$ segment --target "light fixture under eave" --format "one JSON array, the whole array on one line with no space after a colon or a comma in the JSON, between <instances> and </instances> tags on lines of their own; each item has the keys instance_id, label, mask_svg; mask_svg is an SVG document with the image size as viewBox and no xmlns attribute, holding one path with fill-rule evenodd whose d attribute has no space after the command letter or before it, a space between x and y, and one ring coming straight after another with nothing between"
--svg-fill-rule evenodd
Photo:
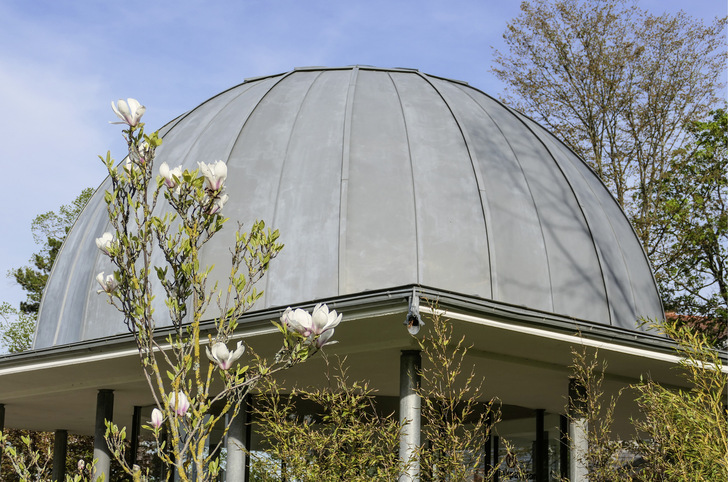
<instances>
[{"instance_id":1,"label":"light fixture under eave","mask_svg":"<svg viewBox=\"0 0 728 482\"><path fill-rule=\"evenodd\" d=\"M406 319L403 324L407 326L408 332L412 335L417 335L421 328L425 324L422 319L419 312L419 297L413 289L413 293L410 301L409 308Z\"/></svg>"}]
</instances>

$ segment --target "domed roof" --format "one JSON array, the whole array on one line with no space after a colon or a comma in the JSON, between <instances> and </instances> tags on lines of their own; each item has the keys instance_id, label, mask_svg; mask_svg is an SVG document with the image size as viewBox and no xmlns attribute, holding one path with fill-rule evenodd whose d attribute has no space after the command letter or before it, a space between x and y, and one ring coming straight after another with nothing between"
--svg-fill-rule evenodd
<instances>
[{"instance_id":1,"label":"domed roof","mask_svg":"<svg viewBox=\"0 0 728 482\"><path fill-rule=\"evenodd\" d=\"M223 212L233 220L228 225L262 219L280 231L285 248L260 285L266 292L255 309L279 306L397 286L418 284L612 326L633 329L639 316L661 317L661 303L646 256L623 212L590 168L541 126L467 84L406 69L360 67L307 68L247 81L214 97L165 126L156 162L195 168L198 161L224 160L228 166L227 190L231 197ZM118 313L96 294L95 274L110 267L93 240L109 229L102 192L110 186L107 179L82 213L63 246L46 289L35 339L36 348L68 343L126 332ZM202 259L224 277L234 229L228 227L205 248ZM166 310L159 295L157 313Z\"/></svg>"}]
</instances>

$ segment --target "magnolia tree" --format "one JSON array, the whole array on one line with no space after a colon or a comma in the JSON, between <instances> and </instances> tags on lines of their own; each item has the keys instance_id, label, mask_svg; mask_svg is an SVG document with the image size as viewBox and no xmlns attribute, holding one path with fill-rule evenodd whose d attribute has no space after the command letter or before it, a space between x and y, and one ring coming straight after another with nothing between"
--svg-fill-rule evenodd
<instances>
[{"instance_id":1,"label":"magnolia tree","mask_svg":"<svg viewBox=\"0 0 728 482\"><path fill-rule=\"evenodd\" d=\"M200 256L203 246L222 229L225 222L222 211L229 197L225 192L227 166L221 160L210 164L200 162L196 171L161 164L154 173L155 152L162 142L157 132L146 134L140 120L146 109L132 98L111 105L125 127L123 132L128 145L128 156L124 164L118 166L109 153L103 160L110 174L111 188L105 195L111 230L95 241L114 267L113 274L98 273L97 280L110 303L122 313L125 324L137 343L142 366L156 405L145 429L150 430L156 442L157 454L164 464L175 470L181 480L212 481L220 472L219 447L209 446L211 430L222 424L226 433L233 418L238 415L243 398L262 378L306 360L329 341L342 316L322 305L316 306L312 314L300 309L287 309L276 325L282 335L282 347L270 361L251 355L246 363L239 362L247 349L242 341L230 347L230 341L240 318L263 294L254 287L283 246L277 242L278 232L267 229L262 221L254 222L247 233L237 226L227 287L219 291L217 283L208 282L212 267L202 266ZM137 480L144 479L139 467L129 465L124 454L125 430L107 421L107 442L125 472ZM152 303L155 296L163 296L167 309L163 316L156 314ZM209 330L201 332L201 321L212 311L219 314ZM171 322L170 334L161 339L154 333L161 321ZM164 264L153 265L153 251L163 254Z\"/></svg>"}]
</instances>

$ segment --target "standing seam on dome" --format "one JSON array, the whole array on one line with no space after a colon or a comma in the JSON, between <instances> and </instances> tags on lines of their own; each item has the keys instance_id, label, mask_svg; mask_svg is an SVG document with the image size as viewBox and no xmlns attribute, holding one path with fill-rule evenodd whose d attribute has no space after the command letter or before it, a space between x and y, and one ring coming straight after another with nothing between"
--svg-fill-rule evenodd
<instances>
[{"instance_id":1,"label":"standing seam on dome","mask_svg":"<svg viewBox=\"0 0 728 482\"><path fill-rule=\"evenodd\" d=\"M625 257L624 251L621 246L619 237L615 229L610 216L607 214L599 197L595 195L593 198L599 205L609 226L609 230L613 233L614 240L620 248L617 250L624 266L626 275L629 280L629 290L631 297L632 304L631 309L635 316L639 316L637 305L636 295L634 291L634 284L632 278L630 267ZM612 309L609 303L609 293L606 287L606 280L604 277L604 269L602 265L602 258L601 254L594 243L597 256L603 276L610 315L610 324L615 326L612 317ZM593 193L595 193L582 174L580 174L584 180L585 186ZM585 217L585 219L591 235L591 228ZM542 138L531 129L540 140ZM567 183L569 182L567 178Z\"/></svg>"},{"instance_id":2,"label":"standing seam on dome","mask_svg":"<svg viewBox=\"0 0 728 482\"><path fill-rule=\"evenodd\" d=\"M63 319L66 302L68 298L68 291L71 285L71 280L79 263L77 261L82 252L81 250L77 250L70 270L68 276L66 287L64 291L63 300L59 311L58 322L54 336L52 345L58 344L58 338ZM76 328L79 334L79 340L83 340L85 335L87 318L86 315L88 307L88 297L96 295L95 291L92 288L88 294L83 298L84 302L83 311L83 319L77 322L81 325ZM91 241L88 236L92 228L92 224L90 221L81 239L85 241ZM88 274L89 280L88 286L93 286L93 281L95 281L93 271ZM97 249L95 250L96 256L93 265L95 267L100 256L102 256L101 251ZM98 205L94 214L95 214L101 209L106 210L106 203L104 202ZM59 259L61 252L59 252L56 259Z\"/></svg>"},{"instance_id":3,"label":"standing seam on dome","mask_svg":"<svg viewBox=\"0 0 728 482\"><path fill-rule=\"evenodd\" d=\"M271 225L275 226L277 217L281 191L281 186L287 162L289 158L290 147L302 109L311 90L316 82L321 76L324 71L318 71L311 81L306 91L306 94L302 97L292 124L286 145L285 152L281 165L276 192L273 214ZM265 276L265 292L269 292L270 276ZM274 88L279 86L283 82L277 82L266 94L270 93ZM287 73L286 78L296 72L296 71Z\"/></svg>"},{"instance_id":4,"label":"standing seam on dome","mask_svg":"<svg viewBox=\"0 0 728 482\"><path fill-rule=\"evenodd\" d=\"M421 238L419 234L419 227L417 211L417 193L414 172L414 168L412 160L412 152L408 127L400 94L395 81L390 72L386 72L386 73L393 85L397 98L402 116L402 120L407 140L407 147L412 185L413 199L413 218L414 222L416 243L415 244L415 254L417 262L416 271L416 279L418 284L422 283L421 276L422 271L419 265L423 262L420 257L420 248Z\"/></svg>"},{"instance_id":5,"label":"standing seam on dome","mask_svg":"<svg viewBox=\"0 0 728 482\"><path fill-rule=\"evenodd\" d=\"M255 104L242 124L233 142L232 142L225 162L228 162L232 153L240 141L244 130L250 120L263 101L278 84L292 74L292 72L287 72L289 73L282 74L273 84L268 87ZM251 83L251 87L244 92L247 92L269 78L265 78ZM263 292L263 304L266 300L268 291L267 288L267 281L268 277L266 275L266 288Z\"/></svg>"},{"instance_id":6,"label":"standing seam on dome","mask_svg":"<svg viewBox=\"0 0 728 482\"><path fill-rule=\"evenodd\" d=\"M604 293L610 325L614 325L613 315L609 299L609 293L606 283L602 257L597 246L589 221L584 211L582 203L573 187L572 183L553 153L538 134L521 118L520 114L509 107L504 105L504 107L513 113L529 132L531 132L549 155L562 177L565 183L569 186L572 196L575 200L591 240L592 247L596 255L597 261L601 275L601 283L604 289ZM607 217L611 229L611 223ZM633 294L633 304L634 302L634 292ZM632 285L630 278L630 286Z\"/></svg>"},{"instance_id":7,"label":"standing seam on dome","mask_svg":"<svg viewBox=\"0 0 728 482\"><path fill-rule=\"evenodd\" d=\"M346 243L348 204L348 189L350 158L351 128L353 113L353 104L359 70L358 66L354 66L351 70L347 94L343 125L342 140L342 157L339 212L339 233L337 283L339 295L343 292L342 282L345 278L344 270L346 265L347 248Z\"/></svg>"},{"instance_id":8,"label":"standing seam on dome","mask_svg":"<svg viewBox=\"0 0 728 482\"><path fill-rule=\"evenodd\" d=\"M242 84L238 87L246 87L240 92L222 106L210 120L206 126L202 129L195 140L190 146L189 150L181 160L182 162L186 161L194 146L200 143L204 133L212 129L214 121L223 114L226 109L234 102L242 96L247 93L255 87L262 84L254 83L248 84L250 85ZM230 147L223 159L226 164L229 160L230 155L239 138L242 131L251 116L262 100L275 85L286 77L284 75L265 91L250 112L244 121L234 141L230 143ZM203 162L208 162L207 160L203 160Z\"/></svg>"},{"instance_id":9,"label":"standing seam on dome","mask_svg":"<svg viewBox=\"0 0 728 482\"><path fill-rule=\"evenodd\" d=\"M528 178L516 153L512 146L510 141L503 131L500 124L496 121L482 104L475 99L463 86L455 85L468 95L491 121L495 127L500 133L502 138L507 145L513 156L513 159L519 170L529 194L530 199L535 211L538 222L539 230L541 233L541 245L545 254L544 258L549 280L549 289L550 311L554 311L553 282L551 272L550 260L544 232L539 208L534 198ZM484 93L482 94L493 100L504 108L504 106Z\"/></svg>"},{"instance_id":10,"label":"standing seam on dome","mask_svg":"<svg viewBox=\"0 0 728 482\"><path fill-rule=\"evenodd\" d=\"M488 271L490 290L490 298L495 299L497 292L497 282L493 275L496 269L496 262L489 233L488 221L490 217L489 216L487 204L487 194L484 190L482 176L477 166L477 155L472 149L472 145L469 134L462 127L462 125L452 108L445 94L431 81L429 77L418 72L417 74L425 80L437 93L443 101L457 126L467 150L478 191L483 217L483 225L486 237L488 260Z\"/></svg>"}]
</instances>

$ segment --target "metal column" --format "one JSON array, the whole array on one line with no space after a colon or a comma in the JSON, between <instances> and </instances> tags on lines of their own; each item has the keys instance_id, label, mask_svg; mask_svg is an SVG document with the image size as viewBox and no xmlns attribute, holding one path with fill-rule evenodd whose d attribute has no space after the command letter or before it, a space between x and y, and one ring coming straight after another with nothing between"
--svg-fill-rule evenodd
<instances>
[{"instance_id":1,"label":"metal column","mask_svg":"<svg viewBox=\"0 0 728 482\"><path fill-rule=\"evenodd\" d=\"M562 479L567 479L569 475L569 437L568 433L569 429L569 418L565 415L559 415L560 425L559 450L560 464L559 462L560 470L560 475Z\"/></svg>"},{"instance_id":2,"label":"metal column","mask_svg":"<svg viewBox=\"0 0 728 482\"><path fill-rule=\"evenodd\" d=\"M131 466L136 465L138 454L139 440L141 424L141 418L142 406L134 406L131 430L130 453Z\"/></svg>"},{"instance_id":3,"label":"metal column","mask_svg":"<svg viewBox=\"0 0 728 482\"><path fill-rule=\"evenodd\" d=\"M67 439L68 435L67 430L56 429L54 437L54 446L52 472L52 480L58 481L65 480L66 471L67 445Z\"/></svg>"},{"instance_id":4,"label":"metal column","mask_svg":"<svg viewBox=\"0 0 728 482\"><path fill-rule=\"evenodd\" d=\"M570 482L586 482L588 479L588 470L586 458L588 451L588 423L583 413L584 408L583 403L585 395L585 389L573 379L569 379L569 434L570 444L569 467L569 478Z\"/></svg>"},{"instance_id":5,"label":"metal column","mask_svg":"<svg viewBox=\"0 0 728 482\"><path fill-rule=\"evenodd\" d=\"M493 475L492 482L499 482L500 472L500 436L493 436L493 455L494 465L496 468Z\"/></svg>"},{"instance_id":6,"label":"metal column","mask_svg":"<svg viewBox=\"0 0 728 482\"><path fill-rule=\"evenodd\" d=\"M536 409L536 437L534 455L534 470L536 482L546 482L548 479L548 456L547 439L544 426L545 410L543 409Z\"/></svg>"},{"instance_id":7,"label":"metal column","mask_svg":"<svg viewBox=\"0 0 728 482\"><path fill-rule=\"evenodd\" d=\"M105 436L106 428L105 421L112 421L113 417L113 409L114 397L113 390L107 389L100 389L97 395L97 402L94 441L94 459L96 463L94 470L93 481L103 475L106 481L110 480L110 469L111 453L106 442Z\"/></svg>"},{"instance_id":8,"label":"metal column","mask_svg":"<svg viewBox=\"0 0 728 482\"><path fill-rule=\"evenodd\" d=\"M227 456L225 476L225 480L229 482L244 482L247 480L246 473L246 454L245 450L249 448L247 444L248 439L247 432L249 429L247 425L247 396L241 403L237 416L233 418L228 430L226 443L227 451Z\"/></svg>"},{"instance_id":9,"label":"metal column","mask_svg":"<svg viewBox=\"0 0 728 482\"><path fill-rule=\"evenodd\" d=\"M400 482L414 482L419 481L420 469L420 463L416 456L416 450L420 446L421 432L421 400L416 391L419 387L420 379L421 357L420 352L416 350L403 350L400 359L400 402L399 417L404 426L400 438L400 444L399 453L400 459L406 466L404 471L400 477Z\"/></svg>"},{"instance_id":10,"label":"metal column","mask_svg":"<svg viewBox=\"0 0 728 482\"><path fill-rule=\"evenodd\" d=\"M485 438L484 449L484 473L486 477L492 470L494 466L493 457L492 438L493 440L492 413L487 413L486 425L491 428Z\"/></svg>"}]
</instances>

